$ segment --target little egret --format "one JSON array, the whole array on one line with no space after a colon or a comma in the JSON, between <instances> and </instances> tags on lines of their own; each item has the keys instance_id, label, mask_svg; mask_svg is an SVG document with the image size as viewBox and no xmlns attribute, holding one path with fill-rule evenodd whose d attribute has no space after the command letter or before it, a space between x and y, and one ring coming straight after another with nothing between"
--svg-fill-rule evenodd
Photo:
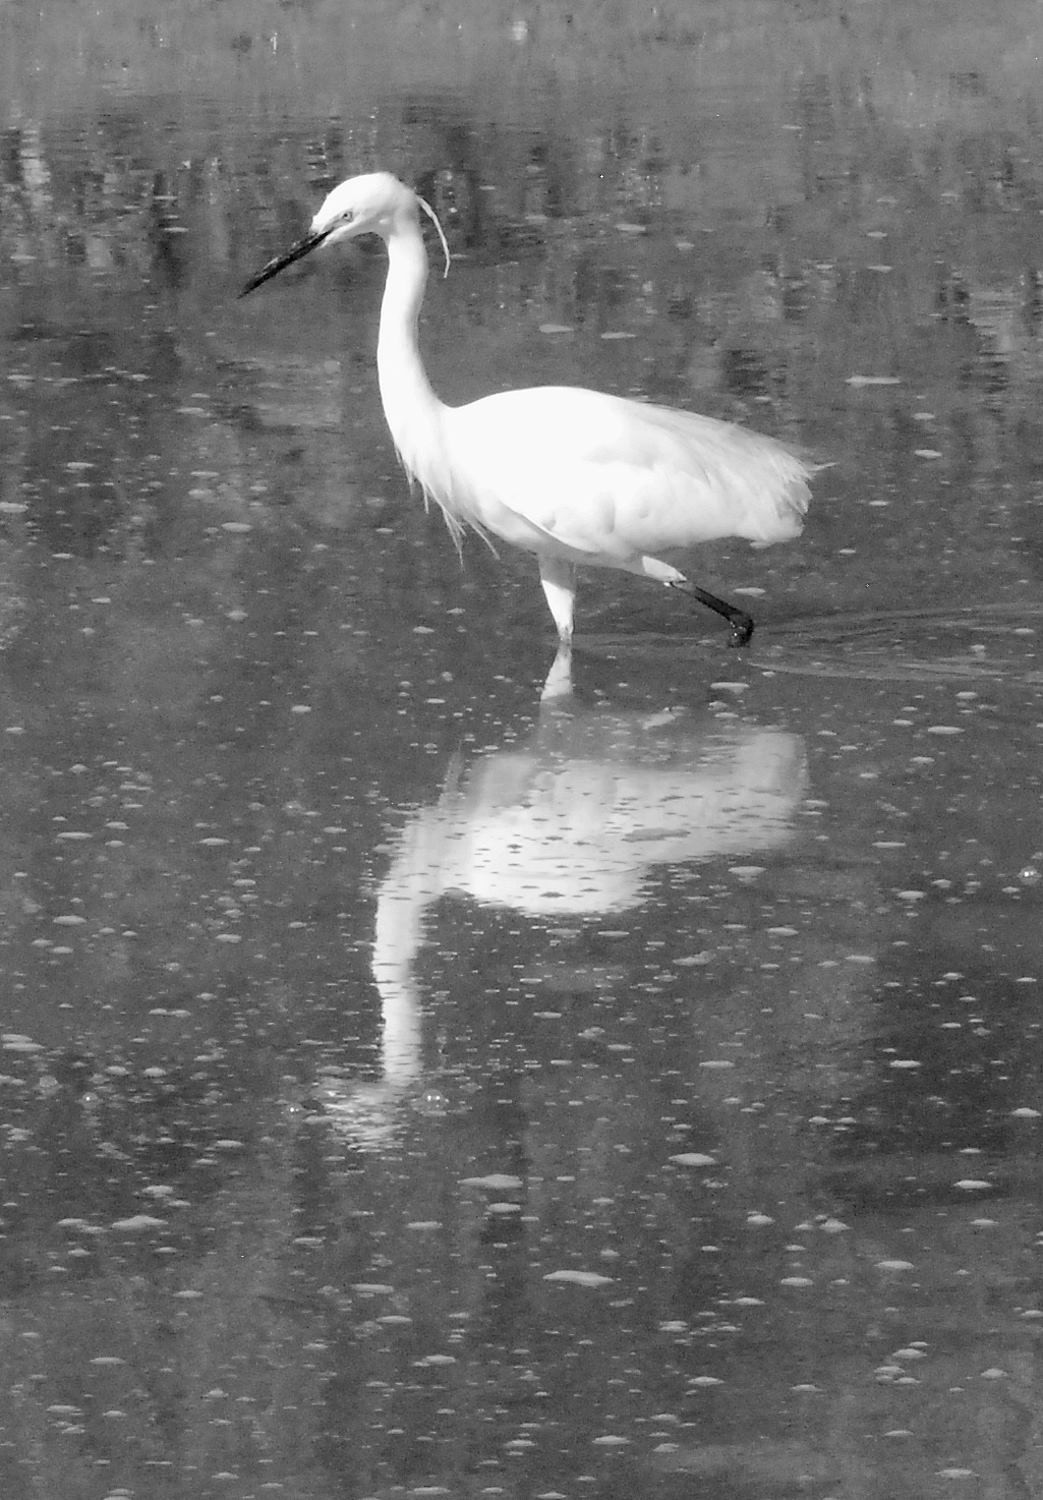
<instances>
[{"instance_id":1,"label":"little egret","mask_svg":"<svg viewBox=\"0 0 1043 1500\"><path fill-rule=\"evenodd\" d=\"M802 529L814 467L770 437L710 417L580 388L551 386L501 392L456 408L445 405L432 390L420 356L416 327L429 271L418 211L429 215L439 232L448 270L449 253L438 218L423 198L386 171L349 178L332 190L316 213L307 234L250 278L239 295L244 296L315 249L371 233L383 238L389 258L376 347L379 385L386 420L404 469L439 506L457 545L468 526L534 554L565 659L571 650L577 566L619 569L681 589L729 621L733 646L748 643L755 624L748 613L690 582L671 561L704 542L736 535L759 547L796 538Z\"/></svg>"}]
</instances>

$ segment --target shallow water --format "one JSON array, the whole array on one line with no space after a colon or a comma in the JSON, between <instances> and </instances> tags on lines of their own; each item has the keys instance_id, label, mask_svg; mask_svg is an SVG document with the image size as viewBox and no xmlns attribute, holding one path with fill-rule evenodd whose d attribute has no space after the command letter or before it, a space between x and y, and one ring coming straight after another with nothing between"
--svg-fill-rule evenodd
<instances>
[{"instance_id":1,"label":"shallow water","mask_svg":"<svg viewBox=\"0 0 1043 1500\"><path fill-rule=\"evenodd\" d=\"M0 861L3 916L0 1486L6 1496L650 1496L1018 1496L1040 1489L1037 1365L1043 941L1040 254L1043 142L1035 104L1036 8L829 7L462 4L169 7L129 4L0 11L4 149L0 162L0 675L5 831ZM452 541L407 493L378 409L372 348L384 263L370 246L329 254L239 303L242 280L300 233L328 185L377 165L415 181L440 210L454 251L452 275L431 285L421 333L436 388L457 401L503 386L572 381L728 416L799 444L824 461L805 537L784 549L706 548L699 581L752 609L760 627L748 652L728 651L722 622L630 577L591 576L581 595L573 698L541 700L554 634L529 562Z\"/></svg>"}]
</instances>

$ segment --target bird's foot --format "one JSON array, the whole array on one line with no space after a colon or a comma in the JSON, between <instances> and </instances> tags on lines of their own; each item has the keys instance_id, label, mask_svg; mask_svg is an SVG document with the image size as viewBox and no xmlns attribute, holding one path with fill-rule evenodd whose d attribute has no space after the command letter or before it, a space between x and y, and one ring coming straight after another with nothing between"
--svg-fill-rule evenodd
<instances>
[{"instance_id":1,"label":"bird's foot","mask_svg":"<svg viewBox=\"0 0 1043 1500\"><path fill-rule=\"evenodd\" d=\"M727 644L731 647L742 647L748 644L754 631L754 622L751 616L743 614L738 614L730 618L732 633Z\"/></svg>"},{"instance_id":2,"label":"bird's foot","mask_svg":"<svg viewBox=\"0 0 1043 1500\"><path fill-rule=\"evenodd\" d=\"M744 646L749 642L754 630L755 622L749 614L726 601L679 576L665 580L669 586L684 592L728 621L732 629L729 645L733 647Z\"/></svg>"}]
</instances>

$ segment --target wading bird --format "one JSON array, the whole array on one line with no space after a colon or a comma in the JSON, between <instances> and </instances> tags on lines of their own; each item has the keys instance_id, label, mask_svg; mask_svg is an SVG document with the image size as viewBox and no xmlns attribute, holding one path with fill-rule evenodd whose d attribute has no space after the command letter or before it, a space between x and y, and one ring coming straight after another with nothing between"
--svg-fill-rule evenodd
<instances>
[{"instance_id":1,"label":"wading bird","mask_svg":"<svg viewBox=\"0 0 1043 1500\"><path fill-rule=\"evenodd\" d=\"M551 386L501 392L456 408L445 405L434 393L421 360L416 329L429 269L418 216L421 209L437 227L449 269L449 251L437 217L426 201L387 172L346 179L328 194L303 238L265 265L242 289L243 297L313 250L372 232L385 240L388 268L380 315L377 354L379 386L386 420L405 470L440 508L458 546L467 527L533 553L560 642L559 657L567 665L572 639L577 566L612 568L640 575L684 591L729 621L733 646L748 643L755 624L748 613L690 582L674 563L701 543L730 536L746 538L757 548L800 535L814 467L771 438L713 418L580 388Z\"/></svg>"}]
</instances>

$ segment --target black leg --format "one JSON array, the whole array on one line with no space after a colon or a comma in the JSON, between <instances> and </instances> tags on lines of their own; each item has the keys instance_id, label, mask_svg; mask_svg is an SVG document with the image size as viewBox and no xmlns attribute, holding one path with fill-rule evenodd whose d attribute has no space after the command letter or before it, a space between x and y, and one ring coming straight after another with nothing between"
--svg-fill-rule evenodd
<instances>
[{"instance_id":1,"label":"black leg","mask_svg":"<svg viewBox=\"0 0 1043 1500\"><path fill-rule=\"evenodd\" d=\"M754 620L748 613L686 580L673 582L669 585L689 595L705 606L727 619L733 629L729 642L729 646L744 646L749 642L754 630Z\"/></svg>"}]
</instances>

